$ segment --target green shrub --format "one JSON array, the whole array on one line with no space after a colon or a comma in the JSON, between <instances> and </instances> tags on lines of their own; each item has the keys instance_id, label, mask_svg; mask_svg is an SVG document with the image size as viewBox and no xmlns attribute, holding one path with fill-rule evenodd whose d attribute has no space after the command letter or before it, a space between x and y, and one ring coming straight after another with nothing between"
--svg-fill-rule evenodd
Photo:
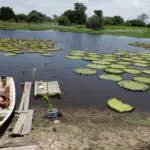
<instances>
[{"instance_id":1,"label":"green shrub","mask_svg":"<svg viewBox=\"0 0 150 150\"><path fill-rule=\"evenodd\" d=\"M58 20L57 18L59 25L69 25L70 23L70 22L67 16L60 16L59 18L58 16Z\"/></svg>"}]
</instances>

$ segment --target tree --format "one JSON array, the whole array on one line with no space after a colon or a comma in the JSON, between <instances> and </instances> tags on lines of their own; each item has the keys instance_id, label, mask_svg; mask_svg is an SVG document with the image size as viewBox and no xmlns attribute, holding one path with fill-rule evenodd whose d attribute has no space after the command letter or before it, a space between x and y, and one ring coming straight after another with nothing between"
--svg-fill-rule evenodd
<instances>
[{"instance_id":1,"label":"tree","mask_svg":"<svg viewBox=\"0 0 150 150\"><path fill-rule=\"evenodd\" d=\"M71 23L76 23L76 12L73 10L68 10L64 12L63 16L65 16L69 19Z\"/></svg>"},{"instance_id":2,"label":"tree","mask_svg":"<svg viewBox=\"0 0 150 150\"><path fill-rule=\"evenodd\" d=\"M143 13L139 15L137 19L138 20L143 21L141 22L146 22L147 19L148 21L149 17L147 14Z\"/></svg>"},{"instance_id":3,"label":"tree","mask_svg":"<svg viewBox=\"0 0 150 150\"><path fill-rule=\"evenodd\" d=\"M113 17L104 17L104 24L107 25L113 25Z\"/></svg>"},{"instance_id":4,"label":"tree","mask_svg":"<svg viewBox=\"0 0 150 150\"><path fill-rule=\"evenodd\" d=\"M35 10L34 10L30 12L27 17L27 22L31 22L29 23L33 22L37 23L38 22L43 22L44 20L44 15L41 13Z\"/></svg>"},{"instance_id":5,"label":"tree","mask_svg":"<svg viewBox=\"0 0 150 150\"><path fill-rule=\"evenodd\" d=\"M143 21L136 19L132 20L125 21L127 22L125 24L128 26L133 26L140 27L144 27L145 25L145 23Z\"/></svg>"},{"instance_id":6,"label":"tree","mask_svg":"<svg viewBox=\"0 0 150 150\"><path fill-rule=\"evenodd\" d=\"M124 23L124 19L122 17L118 16L114 16L112 19L113 21L113 25L123 25Z\"/></svg>"},{"instance_id":7,"label":"tree","mask_svg":"<svg viewBox=\"0 0 150 150\"><path fill-rule=\"evenodd\" d=\"M17 14L15 17L15 21L20 22L26 22L27 18L27 15L23 14Z\"/></svg>"},{"instance_id":8,"label":"tree","mask_svg":"<svg viewBox=\"0 0 150 150\"><path fill-rule=\"evenodd\" d=\"M86 25L88 28L91 28L95 30L100 29L102 29L104 25L103 13L104 12L100 10L96 10L94 11L95 15L91 16L93 17L88 18Z\"/></svg>"},{"instance_id":9,"label":"tree","mask_svg":"<svg viewBox=\"0 0 150 150\"><path fill-rule=\"evenodd\" d=\"M15 14L13 10L11 9L13 8L7 7L1 7L0 10L0 19L3 20L8 20L15 19Z\"/></svg>"},{"instance_id":10,"label":"tree","mask_svg":"<svg viewBox=\"0 0 150 150\"><path fill-rule=\"evenodd\" d=\"M69 25L70 23L69 19L65 16L62 16L58 17L57 21L58 20L59 25Z\"/></svg>"},{"instance_id":11,"label":"tree","mask_svg":"<svg viewBox=\"0 0 150 150\"><path fill-rule=\"evenodd\" d=\"M75 3L74 7L75 11L76 21L77 24L85 24L86 23L87 15L86 16L85 12L87 8L83 3Z\"/></svg>"}]
</instances>

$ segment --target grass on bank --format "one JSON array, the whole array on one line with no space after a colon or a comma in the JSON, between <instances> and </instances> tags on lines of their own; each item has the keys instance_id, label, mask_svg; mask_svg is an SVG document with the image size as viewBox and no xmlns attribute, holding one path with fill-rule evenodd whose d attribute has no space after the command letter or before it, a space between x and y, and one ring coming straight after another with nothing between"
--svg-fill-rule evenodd
<instances>
[{"instance_id":1,"label":"grass on bank","mask_svg":"<svg viewBox=\"0 0 150 150\"><path fill-rule=\"evenodd\" d=\"M78 32L83 33L100 34L116 35L119 36L127 36L141 38L150 38L150 28L144 27L137 27L119 26L106 26L105 25L104 30L94 30L86 28L85 25L76 25L64 26L60 26L55 23L48 23L32 24L22 23L8 22L4 22L0 21L0 30L56 30L62 32Z\"/></svg>"}]
</instances>

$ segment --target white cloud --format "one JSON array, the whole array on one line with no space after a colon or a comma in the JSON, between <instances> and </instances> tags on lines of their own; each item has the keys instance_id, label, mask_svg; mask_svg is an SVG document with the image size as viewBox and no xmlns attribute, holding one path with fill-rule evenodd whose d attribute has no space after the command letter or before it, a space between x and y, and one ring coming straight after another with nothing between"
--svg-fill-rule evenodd
<instances>
[{"instance_id":1,"label":"white cloud","mask_svg":"<svg viewBox=\"0 0 150 150\"><path fill-rule=\"evenodd\" d=\"M84 3L88 3L88 0L77 0L74 2Z\"/></svg>"}]
</instances>

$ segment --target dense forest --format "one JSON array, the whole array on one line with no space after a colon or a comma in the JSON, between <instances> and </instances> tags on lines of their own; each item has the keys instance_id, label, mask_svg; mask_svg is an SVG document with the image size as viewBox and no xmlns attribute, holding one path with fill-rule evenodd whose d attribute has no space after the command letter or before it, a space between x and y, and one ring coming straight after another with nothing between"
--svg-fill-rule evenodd
<instances>
[{"instance_id":1,"label":"dense forest","mask_svg":"<svg viewBox=\"0 0 150 150\"><path fill-rule=\"evenodd\" d=\"M75 3L74 5L74 9L72 10L67 10L64 12L63 12L61 16L57 16L55 13L52 18L35 10L33 10L26 15L27 14L15 14L12 8L8 7L1 7L0 10L0 20L5 21L17 22L22 23L36 23L51 22L55 22L59 24L60 25L66 26L73 25L86 25L87 28L91 28L96 30L99 29L104 29L102 28L106 25L119 26L127 26L146 27L150 27L150 23L148 23L149 17L147 14L143 13L138 16L134 19L125 21L122 16L112 16L114 17L107 16L103 16L103 11L101 10L94 10L93 13L94 13L92 16L88 17L86 13L87 7L82 3Z\"/></svg>"}]
</instances>

